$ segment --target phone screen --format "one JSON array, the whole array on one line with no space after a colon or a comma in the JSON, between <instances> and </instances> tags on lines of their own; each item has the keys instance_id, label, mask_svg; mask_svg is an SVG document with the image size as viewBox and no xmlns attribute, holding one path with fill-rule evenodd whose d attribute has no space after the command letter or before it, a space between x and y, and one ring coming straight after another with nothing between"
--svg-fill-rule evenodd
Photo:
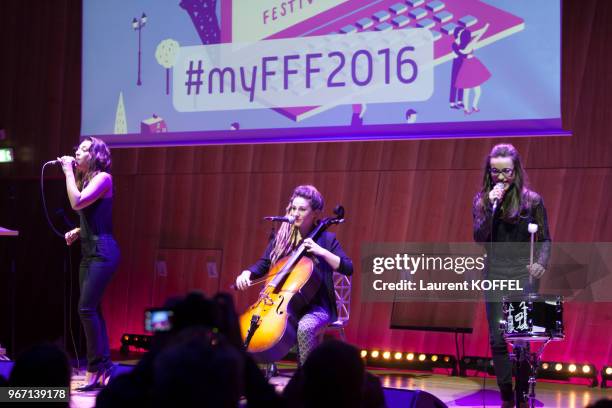
<instances>
[{"instance_id":1,"label":"phone screen","mask_svg":"<svg viewBox=\"0 0 612 408\"><path fill-rule=\"evenodd\" d=\"M145 311L145 330L150 332L167 331L171 330L172 326L172 318L175 313L171 310L163 309L150 309Z\"/></svg>"}]
</instances>

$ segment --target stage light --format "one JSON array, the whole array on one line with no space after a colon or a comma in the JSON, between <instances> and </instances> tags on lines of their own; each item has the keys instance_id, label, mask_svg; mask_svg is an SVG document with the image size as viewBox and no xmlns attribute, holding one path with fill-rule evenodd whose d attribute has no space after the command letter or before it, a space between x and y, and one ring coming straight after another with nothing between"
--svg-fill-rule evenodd
<instances>
[{"instance_id":1,"label":"stage light","mask_svg":"<svg viewBox=\"0 0 612 408\"><path fill-rule=\"evenodd\" d=\"M598 375L596 367L592 364L579 364L571 363L568 369L571 377L578 378L585 378L591 380L591 387L596 387L598 384Z\"/></svg>"},{"instance_id":2,"label":"stage light","mask_svg":"<svg viewBox=\"0 0 612 408\"><path fill-rule=\"evenodd\" d=\"M459 363L460 373L465 374L466 370L473 370L483 372L490 374L494 374L492 360L493 359L474 356L464 356Z\"/></svg>"},{"instance_id":3,"label":"stage light","mask_svg":"<svg viewBox=\"0 0 612 408\"><path fill-rule=\"evenodd\" d=\"M366 358L366 365L374 367L394 368L427 371L433 371L434 368L441 368L453 370L451 375L457 375L457 363L453 356L446 356L435 354L419 353L409 352L370 350L372 351L361 350L361 357Z\"/></svg>"},{"instance_id":4,"label":"stage light","mask_svg":"<svg viewBox=\"0 0 612 408\"><path fill-rule=\"evenodd\" d=\"M568 381L572 378L585 378L591 381L591 387L598 386L598 373L596 367L591 364L583 364L542 361L537 372L537 378L564 381ZM465 356L459 361L459 366L461 375L465 375L467 370L485 371L490 374L494 374L493 360L487 358L471 356ZM604 387L605 376L605 368L601 370L602 380L602 387ZM608 380L612 380L612 367L605 367L609 369Z\"/></svg>"},{"instance_id":5,"label":"stage light","mask_svg":"<svg viewBox=\"0 0 612 408\"><path fill-rule=\"evenodd\" d=\"M606 367L605 370L605 374L608 375L612 375L612 367Z\"/></svg>"},{"instance_id":6,"label":"stage light","mask_svg":"<svg viewBox=\"0 0 612 408\"><path fill-rule=\"evenodd\" d=\"M559 362L541 362L541 370L538 371L537 377L543 379L547 379L564 381L568 381L572 378L585 378L590 380L592 387L597 386L598 382L597 373L595 366L591 364L582 364L570 363L566 364Z\"/></svg>"},{"instance_id":7,"label":"stage light","mask_svg":"<svg viewBox=\"0 0 612 408\"><path fill-rule=\"evenodd\" d=\"M146 335L128 334L124 334L121 338L121 343L120 352L125 355L129 352L130 346L140 349L145 350L149 350L151 343L151 336Z\"/></svg>"}]
</instances>

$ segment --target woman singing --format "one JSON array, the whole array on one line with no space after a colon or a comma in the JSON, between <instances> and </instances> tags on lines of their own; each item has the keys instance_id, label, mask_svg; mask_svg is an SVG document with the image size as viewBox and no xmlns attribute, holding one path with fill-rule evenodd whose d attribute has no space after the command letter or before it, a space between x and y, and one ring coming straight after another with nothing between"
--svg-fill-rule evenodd
<instances>
[{"instance_id":1,"label":"woman singing","mask_svg":"<svg viewBox=\"0 0 612 408\"><path fill-rule=\"evenodd\" d=\"M318 334L326 325L336 320L337 316L332 273L336 271L345 275L351 275L353 271L352 261L347 257L333 233L324 232L315 240L307 238L304 243L308 253L315 257L314 270L322 279L322 283L318 291L299 320L297 334L300 363L303 364L309 354L318 344ZM280 259L291 253L301 242L303 238L308 236L315 227L324 203L323 197L315 187L310 185L303 185L295 188L286 209L286 214L295 218L294 224L283 223L274 239L270 241L261 259L240 274L236 280L237 289L244 290L251 284L251 279L259 278L268 273L271 267Z\"/></svg>"},{"instance_id":2,"label":"woman singing","mask_svg":"<svg viewBox=\"0 0 612 408\"><path fill-rule=\"evenodd\" d=\"M72 208L78 212L80 217L80 227L65 233L66 244L71 245L77 238L81 238L82 257L79 273L80 289L79 312L87 343L87 363L86 385L78 389L85 392L103 384L109 378L112 365L106 328L101 309L102 295L117 268L119 259L119 249L112 235L112 205L113 185L110 173L111 163L110 151L104 142L92 137L86 137L75 151L75 157L64 156L60 159L65 176L67 193Z\"/></svg>"},{"instance_id":3,"label":"woman singing","mask_svg":"<svg viewBox=\"0 0 612 408\"><path fill-rule=\"evenodd\" d=\"M519 154L515 147L509 144L498 144L492 149L485 161L482 190L476 194L473 203L473 218L474 240L487 245L487 279L512 279L519 280L522 288L529 293L536 293L539 285L537 280L545 273L550 252L550 237L548 228L546 210L541 196L527 187L527 176L523 168ZM489 336L497 380L503 402L502 407L514 407L514 398L512 388L512 367L509 359L506 342L499 328L499 323L503 318L502 303L487 293L486 309L489 328ZM516 395L520 396L519 404L525 404L523 397L527 389L528 370L523 365L516 377ZM529 266L530 261L529 248L530 234L527 229L530 222L538 225L537 237L538 249L533 265ZM525 243L525 245L497 245L493 243Z\"/></svg>"}]
</instances>

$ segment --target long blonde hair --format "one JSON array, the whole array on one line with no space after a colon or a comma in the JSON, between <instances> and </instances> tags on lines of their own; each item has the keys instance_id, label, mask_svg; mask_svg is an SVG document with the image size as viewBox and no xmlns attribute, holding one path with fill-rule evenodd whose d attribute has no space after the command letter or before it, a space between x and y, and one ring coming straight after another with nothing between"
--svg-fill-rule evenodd
<instances>
[{"instance_id":1,"label":"long blonde hair","mask_svg":"<svg viewBox=\"0 0 612 408\"><path fill-rule=\"evenodd\" d=\"M279 229L275 237L274 247L271 253L271 258L272 264L276 263L279 259L289 254L301 242L302 238L298 228L291 224L283 223ZM293 193L286 208L286 215L289 215L293 201L296 197L301 197L308 200L313 211L322 210L324 205L324 199L320 192L313 185L300 185L294 189Z\"/></svg>"},{"instance_id":2,"label":"long blonde hair","mask_svg":"<svg viewBox=\"0 0 612 408\"><path fill-rule=\"evenodd\" d=\"M92 142L89 148L89 152L91 156L91 160L89 161L87 170L83 171L77 169L76 178L77 187L81 190L88 184L95 175L101 172L105 172L110 173L111 167L111 155L108 147L103 140L93 137L85 137L82 141L86 140Z\"/></svg>"}]
</instances>

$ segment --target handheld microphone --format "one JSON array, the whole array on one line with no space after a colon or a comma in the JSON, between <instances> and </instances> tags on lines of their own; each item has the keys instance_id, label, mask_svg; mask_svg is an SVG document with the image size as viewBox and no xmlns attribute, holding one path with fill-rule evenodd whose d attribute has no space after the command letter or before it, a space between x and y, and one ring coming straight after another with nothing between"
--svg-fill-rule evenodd
<instances>
[{"instance_id":1,"label":"handheld microphone","mask_svg":"<svg viewBox=\"0 0 612 408\"><path fill-rule=\"evenodd\" d=\"M288 215L290 216L268 216L264 217L264 220L278 222L285 222L291 224L295 223L295 217Z\"/></svg>"},{"instance_id":2,"label":"handheld microphone","mask_svg":"<svg viewBox=\"0 0 612 408\"><path fill-rule=\"evenodd\" d=\"M499 202L499 200L497 197L493 202L492 210L493 214L496 212ZM498 182L495 186L495 188L499 188L498 187L503 189L504 185L504 183L502 182Z\"/></svg>"},{"instance_id":3,"label":"handheld microphone","mask_svg":"<svg viewBox=\"0 0 612 408\"><path fill-rule=\"evenodd\" d=\"M55 160L49 161L44 164L47 165L52 165L57 164L62 165L62 163L61 159L57 159ZM76 166L76 160L75 160L72 162L73 166Z\"/></svg>"}]
</instances>

